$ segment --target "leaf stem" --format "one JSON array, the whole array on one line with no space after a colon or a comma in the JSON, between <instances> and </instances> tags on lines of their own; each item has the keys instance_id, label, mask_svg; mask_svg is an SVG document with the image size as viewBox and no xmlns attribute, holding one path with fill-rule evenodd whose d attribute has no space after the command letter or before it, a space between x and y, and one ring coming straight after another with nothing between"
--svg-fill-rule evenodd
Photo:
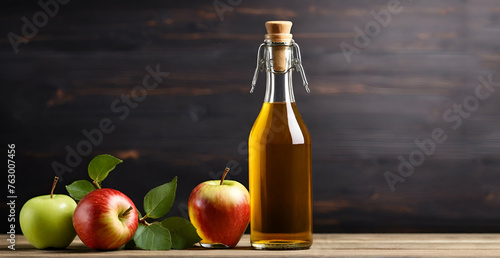
<instances>
[{"instance_id":1,"label":"leaf stem","mask_svg":"<svg viewBox=\"0 0 500 258\"><path fill-rule=\"evenodd\" d=\"M96 183L95 179L92 183L95 188L97 189L101 189L101 187L97 181Z\"/></svg>"},{"instance_id":2,"label":"leaf stem","mask_svg":"<svg viewBox=\"0 0 500 258\"><path fill-rule=\"evenodd\" d=\"M226 167L224 171L224 173L221 179L220 185L223 185L223 182L230 169L229 167Z\"/></svg>"},{"instance_id":3,"label":"leaf stem","mask_svg":"<svg viewBox=\"0 0 500 258\"><path fill-rule=\"evenodd\" d=\"M146 220L148 217L148 215L145 215L145 216L140 219L139 218L139 223L144 224L142 225L148 226L151 224L146 221Z\"/></svg>"},{"instance_id":4,"label":"leaf stem","mask_svg":"<svg viewBox=\"0 0 500 258\"><path fill-rule=\"evenodd\" d=\"M51 190L50 196L51 200L53 197L53 193L56 185L59 179L59 177L55 176Z\"/></svg>"}]
</instances>

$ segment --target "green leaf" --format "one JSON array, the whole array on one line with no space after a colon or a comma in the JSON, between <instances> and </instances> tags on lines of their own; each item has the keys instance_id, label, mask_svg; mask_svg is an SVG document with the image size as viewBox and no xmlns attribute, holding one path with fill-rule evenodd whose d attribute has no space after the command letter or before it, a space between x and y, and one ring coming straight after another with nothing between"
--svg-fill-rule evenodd
<instances>
[{"instance_id":1,"label":"green leaf","mask_svg":"<svg viewBox=\"0 0 500 258\"><path fill-rule=\"evenodd\" d=\"M66 185L66 188L70 196L77 200L78 200L82 199L85 195L94 190L95 190L95 188L89 181L85 180L78 180L69 185Z\"/></svg>"},{"instance_id":2,"label":"green leaf","mask_svg":"<svg viewBox=\"0 0 500 258\"><path fill-rule=\"evenodd\" d=\"M170 182L157 187L149 191L146 195L144 199L144 209L147 217L154 218L159 218L165 215L169 211L172 206L174 201L177 183L177 177L173 177L175 178Z\"/></svg>"},{"instance_id":3,"label":"green leaf","mask_svg":"<svg viewBox=\"0 0 500 258\"><path fill-rule=\"evenodd\" d=\"M99 183L103 181L108 175L119 163L123 162L123 161L112 156L108 154L102 154L104 155L99 155L92 159L92 160L89 164L88 168L88 172L91 179Z\"/></svg>"},{"instance_id":4,"label":"green leaf","mask_svg":"<svg viewBox=\"0 0 500 258\"><path fill-rule=\"evenodd\" d=\"M161 224L170 231L171 238L172 244L172 249L185 249L190 247L194 244L202 240L198 234L197 235L196 228L189 221L181 217L170 217L162 221Z\"/></svg>"},{"instance_id":5,"label":"green leaf","mask_svg":"<svg viewBox=\"0 0 500 258\"><path fill-rule=\"evenodd\" d=\"M171 238L169 230L161 225L160 223L156 222L146 226L140 223L135 234L133 238L136 246L142 249L149 250L171 250Z\"/></svg>"}]
</instances>

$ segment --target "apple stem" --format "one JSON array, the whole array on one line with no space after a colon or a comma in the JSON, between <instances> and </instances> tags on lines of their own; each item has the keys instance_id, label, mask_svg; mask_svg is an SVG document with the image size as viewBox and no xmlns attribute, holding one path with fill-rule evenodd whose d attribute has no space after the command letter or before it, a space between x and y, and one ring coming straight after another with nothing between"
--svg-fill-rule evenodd
<instances>
[{"instance_id":1,"label":"apple stem","mask_svg":"<svg viewBox=\"0 0 500 258\"><path fill-rule=\"evenodd\" d=\"M223 185L223 182L230 169L229 167L226 167L224 171L224 173L221 179L220 185Z\"/></svg>"},{"instance_id":2,"label":"apple stem","mask_svg":"<svg viewBox=\"0 0 500 258\"><path fill-rule=\"evenodd\" d=\"M59 179L59 177L55 176L52 187L50 195L50 198L53 198L53 193L56 185Z\"/></svg>"},{"instance_id":3,"label":"apple stem","mask_svg":"<svg viewBox=\"0 0 500 258\"><path fill-rule=\"evenodd\" d=\"M130 212L133 208L131 205L126 211L122 213L121 217L123 217L129 214Z\"/></svg>"},{"instance_id":4,"label":"apple stem","mask_svg":"<svg viewBox=\"0 0 500 258\"><path fill-rule=\"evenodd\" d=\"M92 183L95 188L97 189L101 189L101 187L97 181L96 183L95 179Z\"/></svg>"}]
</instances>

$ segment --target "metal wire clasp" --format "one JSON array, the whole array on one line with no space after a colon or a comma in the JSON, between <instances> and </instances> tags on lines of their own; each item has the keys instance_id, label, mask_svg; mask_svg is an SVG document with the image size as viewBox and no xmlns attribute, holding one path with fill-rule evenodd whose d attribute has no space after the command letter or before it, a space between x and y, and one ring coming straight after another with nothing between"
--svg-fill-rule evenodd
<instances>
[{"instance_id":1,"label":"metal wire clasp","mask_svg":"<svg viewBox=\"0 0 500 258\"><path fill-rule=\"evenodd\" d=\"M294 70L299 72L301 76L305 90L310 94L310 90L308 86L308 82L303 68L302 63L301 57L300 48L296 42L292 39L291 43L292 51L292 58L291 62L292 62L290 69ZM266 48L264 47L267 43L262 43L258 49L257 59L257 63L252 82L252 86L250 92L253 93L255 86L257 82L259 70L261 73L265 70L268 71L273 72L266 62L265 58L266 54L265 55ZM264 55L261 55L261 52L264 52ZM273 44L275 43L270 43ZM284 71L287 72L289 71Z\"/></svg>"},{"instance_id":2,"label":"metal wire clasp","mask_svg":"<svg viewBox=\"0 0 500 258\"><path fill-rule=\"evenodd\" d=\"M265 43L260 44L260 45L258 49L257 59L257 63L253 78L252 82L252 86L250 92L251 93L253 93L258 77L258 73L260 69L261 73L264 69L265 63L265 58L261 58L261 51L263 46L265 46Z\"/></svg>"}]
</instances>

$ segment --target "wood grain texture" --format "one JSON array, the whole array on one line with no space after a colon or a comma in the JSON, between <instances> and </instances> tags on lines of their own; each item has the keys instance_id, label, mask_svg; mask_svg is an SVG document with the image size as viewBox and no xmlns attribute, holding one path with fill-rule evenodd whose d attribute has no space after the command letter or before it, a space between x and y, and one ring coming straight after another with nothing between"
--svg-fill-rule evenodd
<instances>
[{"instance_id":1,"label":"wood grain texture","mask_svg":"<svg viewBox=\"0 0 500 258\"><path fill-rule=\"evenodd\" d=\"M205 249L198 246L185 250L155 251L133 250L122 250L106 252L97 252L86 247L78 238L65 250L38 250L31 246L23 236L18 236L16 250L0 250L0 256L19 257L43 256L58 257L105 257L153 257L162 256L185 257L254 257L258 256L271 257L355 257L361 256L366 257L465 257L477 256L497 257L500 250L500 239L498 234L314 234L314 243L310 250L276 251L252 250L249 243L249 235L244 235L237 246L233 249Z\"/></svg>"},{"instance_id":2,"label":"wood grain texture","mask_svg":"<svg viewBox=\"0 0 500 258\"><path fill-rule=\"evenodd\" d=\"M74 148L84 137L81 131L97 128L101 118L110 118L116 127L72 172L65 175L56 192L65 193L64 185L86 177L87 164L95 154L109 153L125 160L105 181L103 185L123 191L141 208L143 197L149 189L179 176L179 184L176 201L169 216L185 216L189 192L200 182L214 178L231 161L233 166L231 178L248 185L246 140L263 101L264 77L259 79L255 95L248 94L255 65L256 52L265 35L264 22L268 20L290 20L294 23L292 34L301 47L303 63L312 92L306 94L296 73L295 92L298 107L310 131L313 143L314 232L499 232L498 215L500 211L500 94L497 90L455 131L441 118L444 112L474 93L478 76L493 73L494 81L500 81L500 8L495 0L463 1L400 1L403 8L378 35L348 63L339 46L342 41L354 45L355 27L364 28L366 23L374 20L370 13L386 9L388 1L245 1L224 14L224 21L220 20L211 1L126 1L111 1L72 1L59 10L29 43L19 45L19 54L15 54L6 36L9 32L21 34L22 16L32 17L41 8L34 2L7 1L0 10L0 78L3 99L0 103L1 143L16 143L18 213L22 204L31 197L48 193L53 178L52 161L65 163L66 145ZM383 176L385 171L397 172L399 154L405 157L416 148L415 139L428 138L435 127L445 128L449 138L392 193ZM122 121L110 108L111 103L142 83L146 66L157 65L171 74ZM0 209L8 213L4 200ZM0 225L6 228L6 219Z\"/></svg>"}]
</instances>

